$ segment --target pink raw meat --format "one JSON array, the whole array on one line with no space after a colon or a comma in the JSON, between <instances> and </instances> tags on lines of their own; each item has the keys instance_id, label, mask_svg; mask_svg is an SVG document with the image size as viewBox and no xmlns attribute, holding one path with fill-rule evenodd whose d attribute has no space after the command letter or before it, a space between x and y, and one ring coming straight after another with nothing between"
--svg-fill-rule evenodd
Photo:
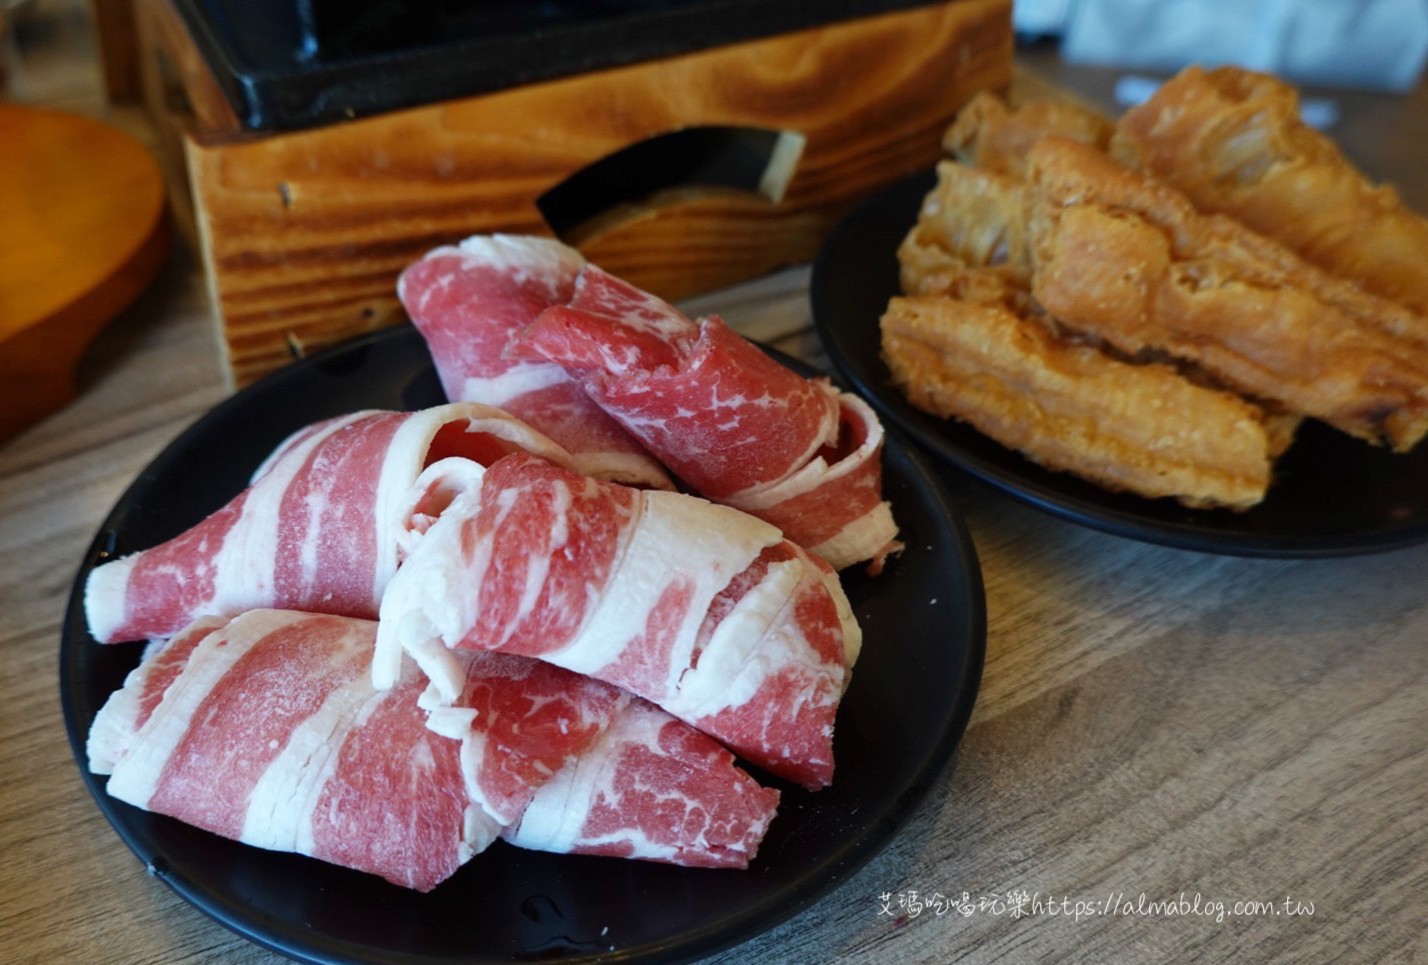
<instances>
[{"instance_id":1,"label":"pink raw meat","mask_svg":"<svg viewBox=\"0 0 1428 965\"><path fill-rule=\"evenodd\" d=\"M454 495L388 587L382 606L373 677L379 687L395 682L403 651L417 658L447 702L459 695L460 667L455 651L473 649L528 655L622 686L721 740L761 767L815 789L832 780L832 724L862 637L833 570L782 537L776 528L739 511L684 494L637 490L577 475L532 456L512 454L486 469L478 487L451 486ZM445 466L433 466L427 477L442 475Z\"/></svg>"},{"instance_id":2,"label":"pink raw meat","mask_svg":"<svg viewBox=\"0 0 1428 965\"><path fill-rule=\"evenodd\" d=\"M366 670L377 630L371 621L261 609L228 622L202 620L143 661L97 714L88 743L91 771L109 775L109 793L119 799L258 847L306 854L422 891L432 889L488 844L502 828L521 820L542 786L574 769L588 774L587 753L608 767L606 731L627 732L623 719L632 714L662 732L662 740L621 783L649 773L680 773L690 815L715 813L743 801L742 808L708 827L666 828L663 854L642 856L695 865L729 864L753 855L778 799L714 754L694 755L703 735L611 686L523 657L482 653L463 655L460 697L455 705L428 711L427 682L411 663L385 693L374 690ZM574 798L560 804L578 826L589 825L599 801ZM728 840L733 822L741 823L739 841ZM537 811L549 821L549 795Z\"/></svg>"},{"instance_id":3,"label":"pink raw meat","mask_svg":"<svg viewBox=\"0 0 1428 965\"><path fill-rule=\"evenodd\" d=\"M533 237L497 235L473 237L457 246L439 247L408 267L399 279L398 294L412 320L425 339L449 400L480 402L505 409L551 437L573 454L577 471L634 485L668 488L671 482L662 467L627 433L587 397L583 389L558 366L542 361L517 360L504 354L508 341L550 305L568 300L585 259L577 251L554 240Z\"/></svg>"},{"instance_id":4,"label":"pink raw meat","mask_svg":"<svg viewBox=\"0 0 1428 965\"><path fill-rule=\"evenodd\" d=\"M569 301L549 307L509 345L507 356L556 363L581 381L588 395L695 491L776 524L786 536L840 568L862 560L880 561L895 548L896 525L881 492L882 427L869 407L853 396L836 391L826 379L807 379L781 365L714 316L695 322L659 299L589 264L580 273Z\"/></svg>"},{"instance_id":5,"label":"pink raw meat","mask_svg":"<svg viewBox=\"0 0 1428 965\"><path fill-rule=\"evenodd\" d=\"M85 607L91 633L100 643L170 636L201 615L228 616L261 606L375 618L382 591L397 567L411 533L411 486L425 467L450 455L488 464L510 451L529 450L565 464L569 456L553 442L498 409L464 402L416 412L361 412L310 426L289 437L259 469L251 486L195 527L163 544L96 567L87 579Z\"/></svg>"},{"instance_id":6,"label":"pink raw meat","mask_svg":"<svg viewBox=\"0 0 1428 965\"><path fill-rule=\"evenodd\" d=\"M454 705L433 707L430 696L421 703L430 714L428 728L463 743L462 762L469 795L503 827L519 819L537 789L589 747L631 701L630 695L610 685L525 657L481 652L463 655L464 686Z\"/></svg>"},{"instance_id":7,"label":"pink raw meat","mask_svg":"<svg viewBox=\"0 0 1428 965\"><path fill-rule=\"evenodd\" d=\"M519 821L505 830L502 837L520 847L554 852L604 855L668 862L690 866L747 868L764 836L780 799L777 791L762 787L735 766L733 756L712 739L639 700L624 711L581 757L538 790Z\"/></svg>"},{"instance_id":8,"label":"pink raw meat","mask_svg":"<svg viewBox=\"0 0 1428 965\"><path fill-rule=\"evenodd\" d=\"M93 722L87 740L87 754L91 771L107 775L132 746L134 735L148 720L160 704L169 686L177 680L187 665L195 647L212 632L224 626L225 619L204 616L172 638L153 642L137 668L130 673L121 689L112 694Z\"/></svg>"},{"instance_id":9,"label":"pink raw meat","mask_svg":"<svg viewBox=\"0 0 1428 965\"><path fill-rule=\"evenodd\" d=\"M261 610L248 613L200 638L154 712L141 722L128 720L129 701L121 699L135 678L100 711L90 735L91 770L110 773L107 793L128 803L258 847L301 853L375 874L407 887L428 891L491 842L501 826L468 800L460 766L461 744L429 731L416 703L426 684L418 673L405 674L397 686L382 695L372 690L367 672L375 629L373 623L340 617Z\"/></svg>"}]
</instances>

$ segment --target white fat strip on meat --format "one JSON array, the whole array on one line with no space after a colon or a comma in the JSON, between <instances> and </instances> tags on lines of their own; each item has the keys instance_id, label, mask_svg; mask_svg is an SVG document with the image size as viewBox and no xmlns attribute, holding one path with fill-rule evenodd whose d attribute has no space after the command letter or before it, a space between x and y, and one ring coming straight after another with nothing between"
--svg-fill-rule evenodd
<instances>
[{"instance_id":1,"label":"white fat strip on meat","mask_svg":"<svg viewBox=\"0 0 1428 965\"><path fill-rule=\"evenodd\" d=\"M439 434L453 426L463 429L458 437L443 437L457 452L469 447L529 451L560 465L570 465L570 455L549 438L501 410L476 403L451 403L412 413L367 411L323 422L298 431L281 443L255 474L253 483L224 507L175 540L95 567L86 582L85 609L92 635L102 642L173 633L198 615L230 615L254 608L274 606L375 616L382 593L398 567L409 540L406 502ZM341 560L352 581L344 584L347 611L331 603L332 586L323 568L321 553L356 537L372 551ZM374 485L353 487L350 463L365 432L391 432L382 451L363 454ZM204 599L181 599L181 587L210 579L213 587ZM133 612L165 613L163 625L131 621ZM301 503L291 504L288 495L296 485L308 489ZM279 580L280 567L297 579ZM299 546L292 546L294 533L304 534Z\"/></svg>"},{"instance_id":2,"label":"white fat strip on meat","mask_svg":"<svg viewBox=\"0 0 1428 965\"><path fill-rule=\"evenodd\" d=\"M676 700L683 676L691 662L696 636L713 600L733 578L747 568L764 548L783 541L778 529L744 514L686 495L663 492L640 493L641 510L624 553L583 633L562 652L547 658L579 672L597 675L618 662L626 642L639 636L666 588L678 577L690 588L689 601L683 612L670 659L671 674L660 687L662 700Z\"/></svg>"},{"instance_id":3,"label":"white fat strip on meat","mask_svg":"<svg viewBox=\"0 0 1428 965\"><path fill-rule=\"evenodd\" d=\"M600 410L560 366L547 362L508 358L503 351L508 338L529 324L544 307L567 298L586 262L579 251L551 238L499 234L471 237L456 245L435 248L401 273L396 293L429 347L444 390L450 399L475 401L507 408L555 438L570 451L576 470L587 475L658 488L673 488L664 468Z\"/></svg>"},{"instance_id":4,"label":"white fat strip on meat","mask_svg":"<svg viewBox=\"0 0 1428 965\"><path fill-rule=\"evenodd\" d=\"M822 664L820 668L840 696L851 681L851 671L860 654L862 633L836 575L805 559L795 558L774 563L756 587L742 597L732 610L721 620L701 652L697 664L683 675L677 698L666 708L683 719L698 720L747 703L767 677L787 668L810 668L810 647L791 611L799 585L811 578L826 587L835 605L843 646L844 664Z\"/></svg>"},{"instance_id":5,"label":"white fat strip on meat","mask_svg":"<svg viewBox=\"0 0 1428 965\"><path fill-rule=\"evenodd\" d=\"M431 679L437 701L455 702L462 680L458 650L521 651L555 665L626 688L719 738L755 762L812 787L825 785L833 772L830 744L834 715L861 643L861 634L835 572L785 540L775 527L731 508L682 494L627 490L565 473L538 503L521 502L534 476L523 475L526 469L490 470L478 487L464 486L414 548L384 597L372 673L375 686L387 687L406 652ZM609 558L608 571L579 573L557 582L553 560ZM541 522L510 514L519 505L542 505L550 517ZM530 636L527 627L544 626L558 611L559 637ZM607 510L623 522L611 529L598 521ZM512 542L507 520L519 519L520 536ZM441 489L440 465L432 467L430 485ZM737 594L724 598L736 577L742 577ZM497 544L518 556L497 558ZM579 518L568 518L577 504L585 508Z\"/></svg>"},{"instance_id":6,"label":"white fat strip on meat","mask_svg":"<svg viewBox=\"0 0 1428 965\"><path fill-rule=\"evenodd\" d=\"M375 691L364 671L376 628L368 621L280 611L254 611L227 622L203 619L148 656L99 712L90 734L91 768L110 775L110 795L140 807L150 807L172 764L187 772L174 816L254 846L309 855L380 875L399 885L427 891L488 845L503 826L524 822L539 828L555 820L551 806L570 810L559 818L582 834L574 848L700 866L746 866L773 817L778 797L732 766L732 756L682 722L617 690L524 657L477 653L462 656L485 711L430 705L426 679L409 662L392 692ZM383 793L354 803L352 790L374 784L372 766L395 769L395 785L382 777ZM302 714L242 713L254 701L284 708L290 692L301 695ZM655 792L666 808L678 798L689 817L673 825L650 807ZM437 839L419 814L434 815L455 837ZM648 775L680 774L678 788L652 786ZM270 649L254 667L250 656L276 639L279 662ZM601 850L608 840L643 842L639 847ZM366 737L365 749L348 758L348 742ZM592 828L603 828L600 839L588 839ZM459 771L451 766L459 746Z\"/></svg>"},{"instance_id":7,"label":"white fat strip on meat","mask_svg":"<svg viewBox=\"0 0 1428 965\"><path fill-rule=\"evenodd\" d=\"M673 649L674 677L665 683L666 692L676 693L701 623L714 597L766 547L782 541L776 528L739 512L693 497L658 491L639 492L636 519L629 527L614 570L601 586L587 588L597 598L580 633L563 649L541 655L544 660L574 671L601 677L600 671L617 661L628 642L643 632L647 618L674 577L688 579L692 592ZM374 683L379 687L390 686L403 651L412 655L447 701L455 700L460 684L460 663L450 651L461 644L476 621L477 590L491 561L488 544L469 553L463 546L462 528L481 506L482 490L467 486L425 534L390 585L383 600L374 667ZM527 596L533 601L543 569L535 566Z\"/></svg>"},{"instance_id":8,"label":"white fat strip on meat","mask_svg":"<svg viewBox=\"0 0 1428 965\"><path fill-rule=\"evenodd\" d=\"M121 688L113 693L96 714L87 737L86 754L91 773L106 775L112 773L116 764L130 753L135 736L174 679L186 665L193 648L213 631L221 628L226 622L223 618L207 617L199 620L171 639L150 641L138 666L127 675Z\"/></svg>"},{"instance_id":9,"label":"white fat strip on meat","mask_svg":"<svg viewBox=\"0 0 1428 965\"><path fill-rule=\"evenodd\" d=\"M223 533L222 545L201 545L199 558L185 561L185 571L178 574L180 581L214 570L214 599L210 601L210 613L235 612L263 605L273 585L279 519L278 510L285 492L310 455L324 440L347 425L368 415L364 412L310 427L280 444L275 454L283 457L266 460L254 478L259 481L246 491L239 519ZM130 578L142 556L142 551L96 566L85 583L85 611L91 635L103 643L119 639L129 608L129 593L144 593L143 587L130 587Z\"/></svg>"},{"instance_id":10,"label":"white fat strip on meat","mask_svg":"<svg viewBox=\"0 0 1428 965\"><path fill-rule=\"evenodd\" d=\"M539 789L518 822L503 830L503 838L521 848L559 853L594 853L707 867L747 867L775 814L779 793L761 787L733 764L732 755L650 704L637 700L624 710L581 758Z\"/></svg>"},{"instance_id":11,"label":"white fat strip on meat","mask_svg":"<svg viewBox=\"0 0 1428 965\"><path fill-rule=\"evenodd\" d=\"M126 753L113 766L107 788L109 795L144 809L156 790L166 762L171 759L186 735L195 713L216 685L230 672L246 651L243 646L230 646L227 636L220 630L206 635L187 663L183 672L165 691L161 705L132 737Z\"/></svg>"},{"instance_id":12,"label":"white fat strip on meat","mask_svg":"<svg viewBox=\"0 0 1428 965\"><path fill-rule=\"evenodd\" d=\"M494 406L470 402L460 402L423 410L403 424L394 437L383 465L376 496L375 524L379 527L377 542L380 554L373 588L374 600L380 600L410 544L410 500L428 460L431 446L438 432L454 421L465 418L467 434L484 434L501 441L510 449L529 452L563 466L570 466L571 454L539 431ZM480 464L468 459L459 460L479 471Z\"/></svg>"},{"instance_id":13,"label":"white fat strip on meat","mask_svg":"<svg viewBox=\"0 0 1428 965\"><path fill-rule=\"evenodd\" d=\"M475 513L480 503L480 484L485 469L450 460L442 460L427 468L413 488L420 501L432 493L442 493L440 513L429 518L425 532L410 543L411 551L383 596L372 663L372 683L379 691L394 687L401 672L404 653L410 656L429 679L435 696L425 698L430 707L452 704L466 679L461 662L444 641L457 638L476 620L471 568L461 550L461 521Z\"/></svg>"},{"instance_id":14,"label":"white fat strip on meat","mask_svg":"<svg viewBox=\"0 0 1428 965\"><path fill-rule=\"evenodd\" d=\"M771 485L756 487L727 498L725 503L757 516L767 514L797 498L817 492L820 488L835 486L844 478L867 469L870 462L880 459L886 431L866 401L849 393L836 393L843 418L862 426L863 439L856 448L831 465L821 456L816 456L787 477ZM888 501L879 501L866 512L848 521L836 534L806 548L838 570L860 561L876 558L879 552L895 544L898 529Z\"/></svg>"}]
</instances>

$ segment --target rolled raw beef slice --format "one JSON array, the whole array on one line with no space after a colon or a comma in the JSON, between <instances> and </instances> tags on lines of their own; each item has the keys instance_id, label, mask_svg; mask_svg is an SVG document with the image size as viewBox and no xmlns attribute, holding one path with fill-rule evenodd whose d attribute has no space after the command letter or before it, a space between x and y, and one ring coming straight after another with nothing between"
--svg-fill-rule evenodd
<instances>
[{"instance_id":1,"label":"rolled raw beef slice","mask_svg":"<svg viewBox=\"0 0 1428 965\"><path fill-rule=\"evenodd\" d=\"M582 756L634 699L621 689L530 658L483 652L462 654L463 690L454 705L443 705L426 690L419 702L430 730L461 743L461 764L469 796L503 827L518 820L538 789L556 773Z\"/></svg>"},{"instance_id":2,"label":"rolled raw beef slice","mask_svg":"<svg viewBox=\"0 0 1428 965\"><path fill-rule=\"evenodd\" d=\"M783 366L714 317L697 322L655 297L590 264L580 274L569 303L549 307L510 344L511 356L555 362L580 379L590 397L662 459L683 481L705 497L720 501L771 485L791 474L836 440L839 425L837 394L826 381L808 380Z\"/></svg>"},{"instance_id":3,"label":"rolled raw beef slice","mask_svg":"<svg viewBox=\"0 0 1428 965\"><path fill-rule=\"evenodd\" d=\"M581 271L569 303L550 306L512 341L507 356L558 363L582 382L588 395L698 493L774 523L791 539L840 568L868 559L878 565L895 547L896 525L881 492L882 427L871 410L854 396L836 391L826 379L807 379L781 365L714 316L696 322L669 305L590 264Z\"/></svg>"},{"instance_id":4,"label":"rolled raw beef slice","mask_svg":"<svg viewBox=\"0 0 1428 965\"><path fill-rule=\"evenodd\" d=\"M85 608L91 633L100 643L170 636L201 615L229 616L261 606L375 618L382 593L397 567L409 536L411 486L426 465L451 455L486 464L511 451L530 451L566 465L569 456L554 442L499 409L462 402L411 413L367 411L326 421L293 434L257 471L252 485L195 527L162 544L95 567L86 583Z\"/></svg>"},{"instance_id":5,"label":"rolled raw beef slice","mask_svg":"<svg viewBox=\"0 0 1428 965\"><path fill-rule=\"evenodd\" d=\"M586 752L537 791L519 821L502 831L503 838L520 847L553 852L604 855L668 862L687 866L748 868L773 818L780 798L776 790L763 788L735 765L733 756L714 740L641 700L628 706Z\"/></svg>"},{"instance_id":6,"label":"rolled raw beef slice","mask_svg":"<svg viewBox=\"0 0 1428 965\"><path fill-rule=\"evenodd\" d=\"M786 534L797 534L795 541L838 570L866 560L872 573L878 573L888 557L902 546L896 539L898 528L882 492L881 457L885 431L868 403L846 392L838 396L841 426L836 456L818 455L778 483L726 501L731 505L775 525Z\"/></svg>"},{"instance_id":7,"label":"rolled raw beef slice","mask_svg":"<svg viewBox=\"0 0 1428 965\"><path fill-rule=\"evenodd\" d=\"M775 528L745 514L689 495L637 490L576 475L537 458L514 454L486 469L479 485L460 491L415 547L383 599L373 676L379 687L393 683L404 651L418 660L446 702L457 700L461 672L454 651L476 649L529 655L624 687L713 735L759 766L813 788L831 781L833 721L862 637L834 572L783 538ZM438 463L423 477L439 476L445 467Z\"/></svg>"},{"instance_id":8,"label":"rolled raw beef slice","mask_svg":"<svg viewBox=\"0 0 1428 965\"><path fill-rule=\"evenodd\" d=\"M90 769L95 774L110 774L120 759L127 755L133 744L134 736L158 707L168 689L185 669L195 647L212 632L223 627L227 621L216 617L203 617L172 638L152 641L139 665L128 676L122 688L112 694L93 720L87 739L86 751Z\"/></svg>"},{"instance_id":9,"label":"rolled raw beef slice","mask_svg":"<svg viewBox=\"0 0 1428 965\"><path fill-rule=\"evenodd\" d=\"M204 636L192 649L182 671L122 749L91 758L94 769L102 771L100 756L114 758L107 793L122 801L261 848L297 852L378 875L406 887L429 891L491 842L502 826L467 796L460 766L460 744L429 731L416 702L427 684L418 673L408 673L390 692L375 693L366 674L375 628L369 621L278 611L253 611ZM105 727L111 736L122 731L111 721Z\"/></svg>"},{"instance_id":10,"label":"rolled raw beef slice","mask_svg":"<svg viewBox=\"0 0 1428 965\"><path fill-rule=\"evenodd\" d=\"M587 397L582 387L560 367L543 360L520 360L506 356L507 341L549 306L568 300L585 259L578 251L552 239L524 236L475 236L456 246L439 247L408 267L398 281L398 295L416 327L425 338L446 394L451 401L473 401L504 408L543 432L571 452L578 472L635 485L670 489L668 473L633 438Z\"/></svg>"},{"instance_id":11,"label":"rolled raw beef slice","mask_svg":"<svg viewBox=\"0 0 1428 965\"><path fill-rule=\"evenodd\" d=\"M427 713L426 682L410 663L395 686L385 693L374 690L365 672L376 629L369 621L278 611L254 611L229 622L201 620L145 659L101 710L92 725L88 749L92 771L110 774L109 793L128 802L259 847L296 852L376 874L400 885L428 891L489 843L499 828L521 820L541 787L575 768L588 775L587 753L610 772L607 730L628 733L627 714L661 737L638 761L619 763L608 781L627 788L652 775L680 775L690 816L728 811L704 828L689 820L660 831L661 852L642 851L628 856L705 866L737 865L751 858L773 814L777 793L763 790L717 754L693 755L703 736L659 710L615 688L535 660L486 652L462 655L464 678L459 703ZM560 801L547 795L536 812L543 822L558 803L578 828L608 822L612 802L600 794Z\"/></svg>"}]
</instances>

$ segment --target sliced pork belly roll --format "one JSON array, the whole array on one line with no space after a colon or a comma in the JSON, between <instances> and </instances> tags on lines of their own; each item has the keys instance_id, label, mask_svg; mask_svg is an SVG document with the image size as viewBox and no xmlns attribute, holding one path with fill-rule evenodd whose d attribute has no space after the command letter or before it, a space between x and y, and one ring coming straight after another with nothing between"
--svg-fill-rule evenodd
<instances>
[{"instance_id":1,"label":"sliced pork belly roll","mask_svg":"<svg viewBox=\"0 0 1428 965\"><path fill-rule=\"evenodd\" d=\"M587 751L538 790L518 822L503 830L503 838L519 847L561 853L596 854L667 862L689 866L747 868L773 819L779 799L778 791L764 788L735 766L733 756L715 741L640 700L624 710Z\"/></svg>"},{"instance_id":2,"label":"sliced pork belly roll","mask_svg":"<svg viewBox=\"0 0 1428 965\"><path fill-rule=\"evenodd\" d=\"M533 456L513 453L474 478L466 463L434 464L416 488L446 492L446 506L393 579L382 604L373 680L385 688L396 681L403 651L417 658L446 702L457 700L461 677L456 651L474 649L528 655L616 684L661 706L770 772L816 789L832 780L832 724L862 637L834 572L763 522L736 510L683 494L635 489L582 477Z\"/></svg>"},{"instance_id":3,"label":"sliced pork belly roll","mask_svg":"<svg viewBox=\"0 0 1428 965\"><path fill-rule=\"evenodd\" d=\"M564 464L570 457L549 439L505 413L487 406L462 402L412 413L367 411L322 422L293 434L258 470L251 486L195 527L165 543L94 568L86 584L85 609L91 633L100 643L171 636L200 615L232 615L252 608L273 607L375 618L381 594L398 566L411 517L410 487L427 464L454 455L489 463L509 451L527 450Z\"/></svg>"},{"instance_id":4,"label":"sliced pork belly roll","mask_svg":"<svg viewBox=\"0 0 1428 965\"><path fill-rule=\"evenodd\" d=\"M882 500L880 455L884 431L871 409L851 395L837 392L826 380L809 380L782 366L713 316L696 323L667 304L589 264L581 271L569 303L550 307L509 346L508 355L556 362L581 380L587 393L696 492L774 523L789 538L840 568L865 560L879 560L892 549L897 530L887 503Z\"/></svg>"},{"instance_id":5,"label":"sliced pork belly roll","mask_svg":"<svg viewBox=\"0 0 1428 965\"><path fill-rule=\"evenodd\" d=\"M87 745L91 771L110 775L109 793L119 799L261 848L302 853L426 892L447 878L507 826L523 821L535 797L550 780L591 793L543 796L531 820L538 826L564 820L614 836L612 818L631 821L628 837L657 842L627 855L699 866L742 866L754 855L779 797L760 788L693 729L617 688L529 658L479 652L463 654L457 703L428 712L427 681L409 661L389 691L376 691L367 672L377 629L371 621L262 609L231 620L201 619L144 660L95 717ZM679 825L656 825L639 792L642 781L676 779L688 815ZM699 826L693 818L718 813L720 818ZM643 754L630 745L644 739ZM599 774L598 789L586 777Z\"/></svg>"},{"instance_id":6,"label":"sliced pork belly roll","mask_svg":"<svg viewBox=\"0 0 1428 965\"><path fill-rule=\"evenodd\" d=\"M539 429L572 453L578 472L635 485L669 488L671 482L663 468L627 433L587 397L581 386L556 364L508 358L504 351L511 337L533 321L547 306L568 301L585 260L578 251L551 239L522 236L476 236L456 246L439 247L408 267L398 281L398 296L426 341L447 396L451 401L474 401L503 408Z\"/></svg>"}]
</instances>

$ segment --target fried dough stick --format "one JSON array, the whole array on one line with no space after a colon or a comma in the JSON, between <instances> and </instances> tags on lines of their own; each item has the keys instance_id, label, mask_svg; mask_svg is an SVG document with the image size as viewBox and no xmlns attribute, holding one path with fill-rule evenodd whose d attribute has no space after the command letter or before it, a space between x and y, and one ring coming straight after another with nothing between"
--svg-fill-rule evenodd
<instances>
[{"instance_id":1,"label":"fried dough stick","mask_svg":"<svg viewBox=\"0 0 1428 965\"><path fill-rule=\"evenodd\" d=\"M1030 287L1030 257L1025 242L1026 202L1024 185L1027 152L1038 139L1053 133L1104 149L1114 129L1111 120L1071 102L1035 98L1011 109L999 95L981 91L965 105L944 135L943 148L960 162L944 161L937 166L938 183L923 202L916 227L906 238L899 252L903 287L906 292L932 292L944 287L962 267L1000 266L1021 285Z\"/></svg>"},{"instance_id":2,"label":"fried dough stick","mask_svg":"<svg viewBox=\"0 0 1428 965\"><path fill-rule=\"evenodd\" d=\"M1276 238L1312 263L1362 284L1367 289L1428 315L1428 220L1407 208L1392 187L1374 185L1344 157L1334 141L1301 122L1296 89L1274 77L1229 66L1208 71L1192 66L1164 84L1150 100L1127 111L1118 123L1109 149L1116 158L1173 184L1204 210L1230 214L1260 233ZM1416 338L1428 341L1428 322L1416 330Z\"/></svg>"},{"instance_id":3,"label":"fried dough stick","mask_svg":"<svg viewBox=\"0 0 1428 965\"><path fill-rule=\"evenodd\" d=\"M1040 98L1029 100L1012 109L996 94L983 91L974 96L963 108L945 134L942 144L944 150L962 163L986 171L1010 175L1019 179L1025 176L1025 159L1030 146L1044 136L1057 134L1104 150L1114 131L1114 123L1098 113L1069 101Z\"/></svg>"},{"instance_id":4,"label":"fried dough stick","mask_svg":"<svg viewBox=\"0 0 1428 965\"><path fill-rule=\"evenodd\" d=\"M1028 289L1031 281L1031 260L1026 238L1028 203L1023 183L1007 175L972 168L946 160L937 165L937 183L923 201L917 221L898 249L902 289L908 293L932 293L945 290L954 284L967 267L997 267L1012 283Z\"/></svg>"},{"instance_id":5,"label":"fried dough stick","mask_svg":"<svg viewBox=\"0 0 1428 965\"><path fill-rule=\"evenodd\" d=\"M1130 356L1151 348L1193 363L1233 389L1322 420L1354 436L1407 451L1428 431L1428 350L1384 334L1403 309L1304 262L1287 249L1225 216L1201 215L1183 195L1163 183L1120 166L1104 154L1068 140L1048 136L1037 143L1029 154L1031 213L1028 235L1034 263L1032 294L1048 313L1070 328L1094 334Z\"/></svg>"},{"instance_id":6,"label":"fried dough stick","mask_svg":"<svg viewBox=\"0 0 1428 965\"><path fill-rule=\"evenodd\" d=\"M1113 490L1128 491L1151 498L1172 497L1189 506L1247 508L1262 500L1270 481L1272 452L1287 444L1287 437L1276 437L1262 410L1233 394L1196 385L1165 364L1129 364L1091 345L1059 337L1051 327L1029 314L1025 298L1010 288L997 298L998 282L986 272L972 271L955 290L956 297L932 295L894 298L881 322L883 353L896 382L916 407L940 416L956 418L1047 468L1068 471Z\"/></svg>"}]
</instances>

